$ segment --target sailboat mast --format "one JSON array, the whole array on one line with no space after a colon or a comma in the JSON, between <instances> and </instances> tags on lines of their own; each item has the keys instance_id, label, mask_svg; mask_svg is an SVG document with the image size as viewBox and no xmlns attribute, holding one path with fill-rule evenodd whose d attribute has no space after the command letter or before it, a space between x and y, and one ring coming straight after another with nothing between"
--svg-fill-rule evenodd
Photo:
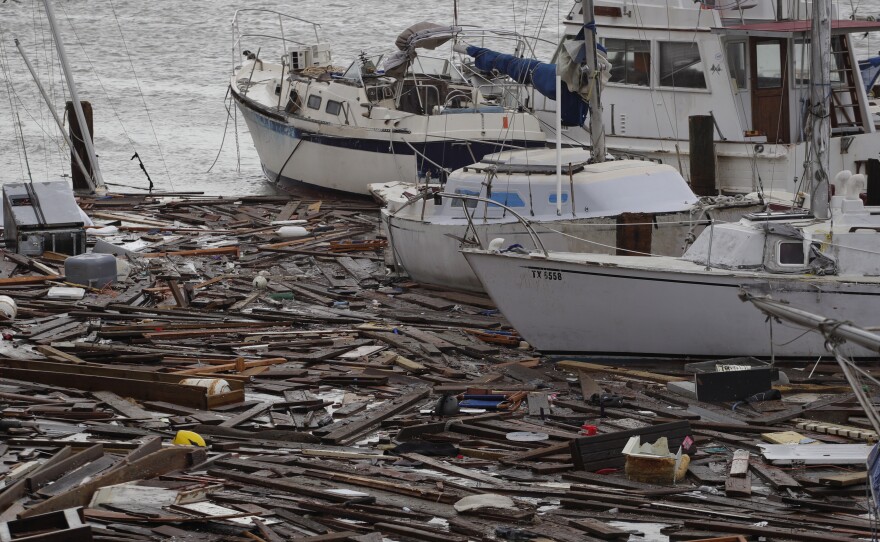
<instances>
[{"instance_id":1,"label":"sailboat mast","mask_svg":"<svg viewBox=\"0 0 880 542\"><path fill-rule=\"evenodd\" d=\"M606 153L604 125L602 120L603 112L600 93L598 57L597 52L597 43L594 12L594 0L581 0L584 29L585 49L585 65L589 69L585 72L590 75L589 87L590 119L590 126L592 153L592 161L597 162L604 162Z\"/></svg>"},{"instance_id":2,"label":"sailboat mast","mask_svg":"<svg viewBox=\"0 0 880 542\"><path fill-rule=\"evenodd\" d=\"M42 96L60 131L61 135L71 151L77 165L82 172L85 178L90 178L90 174L80 156L74 149L74 145L70 138L65 130L63 123L56 110L51 100L41 82L36 71L33 67L22 46L16 37L14 42L27 68L31 74L39 91Z\"/></svg>"},{"instance_id":3,"label":"sailboat mast","mask_svg":"<svg viewBox=\"0 0 880 542\"><path fill-rule=\"evenodd\" d=\"M816 218L829 218L829 148L831 131L830 124L830 107L831 85L830 79L831 61L831 28L832 6L830 0L813 0L811 32L811 75L810 114L811 158L810 168L811 180L811 209Z\"/></svg>"},{"instance_id":4,"label":"sailboat mast","mask_svg":"<svg viewBox=\"0 0 880 542\"><path fill-rule=\"evenodd\" d=\"M72 73L70 69L61 35L58 29L53 9L50 0L43 0L48 21L53 35L63 72L67 81L74 109L88 155L91 162L93 172L91 178L87 177L93 191L106 190L99 167L97 158L90 133L76 88Z\"/></svg>"}]
</instances>

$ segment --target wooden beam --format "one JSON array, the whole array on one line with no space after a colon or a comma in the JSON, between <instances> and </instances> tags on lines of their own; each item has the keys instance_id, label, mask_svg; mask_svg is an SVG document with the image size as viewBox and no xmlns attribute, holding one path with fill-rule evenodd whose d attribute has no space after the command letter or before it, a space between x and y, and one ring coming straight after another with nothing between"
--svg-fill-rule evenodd
<instances>
[{"instance_id":1,"label":"wooden beam","mask_svg":"<svg viewBox=\"0 0 880 542\"><path fill-rule=\"evenodd\" d=\"M187 467L192 449L188 447L172 447L157 451L116 470L106 473L80 485L76 488L39 503L23 512L20 516L27 517L77 506L87 506L93 493L99 488L140 479L147 479L177 470L181 470Z\"/></svg>"},{"instance_id":2,"label":"wooden beam","mask_svg":"<svg viewBox=\"0 0 880 542\"><path fill-rule=\"evenodd\" d=\"M591 363L568 360L556 362L557 367L570 370L574 372L580 371L605 373L665 383L689 380L688 378L672 376L632 369Z\"/></svg>"},{"instance_id":3,"label":"wooden beam","mask_svg":"<svg viewBox=\"0 0 880 542\"><path fill-rule=\"evenodd\" d=\"M238 246L231 246L229 247L222 247L206 249L198 249L164 252L138 253L138 255L144 258L155 258L171 256L197 256L220 255L232 255L237 258L240 256L240 250Z\"/></svg>"}]
</instances>

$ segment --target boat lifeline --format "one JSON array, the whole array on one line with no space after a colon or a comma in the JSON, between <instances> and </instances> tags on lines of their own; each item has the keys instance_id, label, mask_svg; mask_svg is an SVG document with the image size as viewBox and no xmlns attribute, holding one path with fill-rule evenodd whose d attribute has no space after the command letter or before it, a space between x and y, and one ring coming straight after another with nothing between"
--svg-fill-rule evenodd
<instances>
[{"instance_id":1,"label":"boat lifeline","mask_svg":"<svg viewBox=\"0 0 880 542\"><path fill-rule=\"evenodd\" d=\"M230 90L246 121L267 178L279 184L298 183L358 194L368 194L367 184L397 180L413 182L424 178L443 179L446 172L472 163L488 154L511 148L543 147L547 141L535 116L517 107L518 85L507 78L484 78L466 65L458 65L445 58L430 58L421 53L465 34L474 39L505 38L522 52L528 47L526 41L514 34L499 35L484 31L422 23L411 27L397 38L398 51L391 55L362 55L345 69L333 67L330 49L320 41L318 24L266 10L248 9L236 11L233 27L236 57ZM277 38L282 50L280 61L265 60L261 49L242 50L242 43L266 41L267 31L242 31L242 24L249 16L271 14L281 24Z\"/></svg>"},{"instance_id":2,"label":"boat lifeline","mask_svg":"<svg viewBox=\"0 0 880 542\"><path fill-rule=\"evenodd\" d=\"M463 250L466 258L498 306L525 339L542 351L561 352L693 356L772 356L817 357L826 353L824 337L756 316L753 309L738 298L741 291L769 295L799 309L869 326L880 310L880 207L866 207L860 196L865 183L864 176L841 172L835 182L840 194L830 198L828 174L831 98L826 90L831 85L831 6L829 0L820 0L813 15L812 43L821 45L812 51L813 70L809 114L811 212L755 213L736 223L718 224L705 229L682 258L662 257L649 258L541 251L522 254L508 250ZM876 353L862 349L853 355L876 357Z\"/></svg>"}]
</instances>

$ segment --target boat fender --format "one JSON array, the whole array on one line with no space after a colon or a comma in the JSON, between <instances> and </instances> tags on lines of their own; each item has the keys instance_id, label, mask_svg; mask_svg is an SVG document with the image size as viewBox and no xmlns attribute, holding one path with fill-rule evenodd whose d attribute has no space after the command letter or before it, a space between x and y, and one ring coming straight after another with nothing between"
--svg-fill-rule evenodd
<instances>
[{"instance_id":1,"label":"boat fender","mask_svg":"<svg viewBox=\"0 0 880 542\"><path fill-rule=\"evenodd\" d=\"M501 252L501 248L505 242L504 238L495 238L489 243L488 248L489 252L496 253Z\"/></svg>"},{"instance_id":2,"label":"boat fender","mask_svg":"<svg viewBox=\"0 0 880 542\"><path fill-rule=\"evenodd\" d=\"M0 296L0 318L7 320L14 320L17 315L17 305L14 299L8 296Z\"/></svg>"},{"instance_id":3,"label":"boat fender","mask_svg":"<svg viewBox=\"0 0 880 542\"><path fill-rule=\"evenodd\" d=\"M277 235L283 238L297 238L304 237L309 235L309 231L305 228L301 226L282 226L276 231Z\"/></svg>"}]
</instances>

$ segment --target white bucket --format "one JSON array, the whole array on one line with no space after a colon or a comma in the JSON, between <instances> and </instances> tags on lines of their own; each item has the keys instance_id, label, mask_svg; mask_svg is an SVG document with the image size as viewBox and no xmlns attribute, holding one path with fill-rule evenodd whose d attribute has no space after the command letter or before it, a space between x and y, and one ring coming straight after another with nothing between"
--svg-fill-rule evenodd
<instances>
[{"instance_id":1,"label":"white bucket","mask_svg":"<svg viewBox=\"0 0 880 542\"><path fill-rule=\"evenodd\" d=\"M0 296L0 318L8 320L15 320L17 313L17 305L14 299L8 296Z\"/></svg>"},{"instance_id":2,"label":"white bucket","mask_svg":"<svg viewBox=\"0 0 880 542\"><path fill-rule=\"evenodd\" d=\"M206 388L209 396L211 396L230 392L231 388L226 380L214 378L188 378L181 381L180 384L184 385L195 386Z\"/></svg>"},{"instance_id":3,"label":"white bucket","mask_svg":"<svg viewBox=\"0 0 880 542\"><path fill-rule=\"evenodd\" d=\"M303 227L299 226L281 226L276 232L280 237L285 238L298 238L307 236L311 233Z\"/></svg>"}]
</instances>

